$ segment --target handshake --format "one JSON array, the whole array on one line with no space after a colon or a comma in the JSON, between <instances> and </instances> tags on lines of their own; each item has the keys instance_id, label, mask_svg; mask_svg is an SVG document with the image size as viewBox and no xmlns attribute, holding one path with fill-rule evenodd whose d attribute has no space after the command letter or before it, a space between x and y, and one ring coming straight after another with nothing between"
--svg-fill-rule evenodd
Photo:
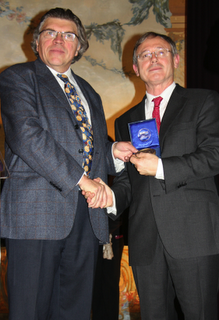
<instances>
[{"instance_id":1,"label":"handshake","mask_svg":"<svg viewBox=\"0 0 219 320\"><path fill-rule=\"evenodd\" d=\"M111 190L109 186L103 182L100 178L97 178L92 180L88 178L85 174L80 181L79 186L81 189L84 196L87 200L88 206L94 208L104 208L109 207L113 205L113 195ZM119 159L125 162L128 162L131 156L138 151L130 142L115 142L112 147L112 152L115 159Z\"/></svg>"},{"instance_id":2,"label":"handshake","mask_svg":"<svg viewBox=\"0 0 219 320\"><path fill-rule=\"evenodd\" d=\"M100 178L93 179L93 180L88 178L87 176L83 176L82 180L81 178L82 183L79 184L82 191L82 193L87 200L88 206L92 208L102 208L111 207L113 204L113 197L112 192L109 186L103 182Z\"/></svg>"}]
</instances>

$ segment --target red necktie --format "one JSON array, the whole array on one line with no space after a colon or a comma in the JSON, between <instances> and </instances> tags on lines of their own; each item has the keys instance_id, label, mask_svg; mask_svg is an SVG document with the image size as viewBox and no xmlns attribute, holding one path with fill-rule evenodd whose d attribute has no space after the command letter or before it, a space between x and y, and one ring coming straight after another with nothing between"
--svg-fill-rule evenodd
<instances>
[{"instance_id":1,"label":"red necktie","mask_svg":"<svg viewBox=\"0 0 219 320\"><path fill-rule=\"evenodd\" d=\"M153 118L155 118L157 126L158 132L159 134L160 128L160 123L161 125L160 116L160 112L159 108L160 104L163 99L163 98L159 96L160 97L157 97L152 100L154 103L154 109L152 115Z\"/></svg>"}]
</instances>

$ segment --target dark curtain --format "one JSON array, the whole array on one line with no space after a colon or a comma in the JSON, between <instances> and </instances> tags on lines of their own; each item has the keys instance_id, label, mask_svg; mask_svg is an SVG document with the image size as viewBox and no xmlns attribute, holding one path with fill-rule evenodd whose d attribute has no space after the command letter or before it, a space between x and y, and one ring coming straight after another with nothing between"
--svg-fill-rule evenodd
<instances>
[{"instance_id":1,"label":"dark curtain","mask_svg":"<svg viewBox=\"0 0 219 320\"><path fill-rule=\"evenodd\" d=\"M187 63L186 61L187 69L187 88L203 88L215 90L219 92L219 0L187 0ZM219 192L219 175L214 178ZM219 305L219 293L218 295L218 307ZM218 308L218 320L219 318L219 306Z\"/></svg>"},{"instance_id":2,"label":"dark curtain","mask_svg":"<svg viewBox=\"0 0 219 320\"><path fill-rule=\"evenodd\" d=\"M187 63L186 61L187 69L187 88L206 88L215 90L219 92L219 0L211 0L197 1L187 0Z\"/></svg>"}]
</instances>

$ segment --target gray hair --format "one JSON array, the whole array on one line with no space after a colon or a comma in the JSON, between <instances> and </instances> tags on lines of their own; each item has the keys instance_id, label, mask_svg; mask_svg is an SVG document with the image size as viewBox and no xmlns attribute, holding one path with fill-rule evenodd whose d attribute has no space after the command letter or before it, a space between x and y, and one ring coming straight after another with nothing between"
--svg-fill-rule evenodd
<instances>
[{"instance_id":1,"label":"gray hair","mask_svg":"<svg viewBox=\"0 0 219 320\"><path fill-rule=\"evenodd\" d=\"M177 50L175 42L169 37L163 34L159 34L154 32L147 32L139 39L138 40L135 45L133 53L133 64L137 66L137 57L136 53L139 46L148 38L152 38L159 37L166 41L171 47L171 50L174 57L177 53Z\"/></svg>"},{"instance_id":2,"label":"gray hair","mask_svg":"<svg viewBox=\"0 0 219 320\"><path fill-rule=\"evenodd\" d=\"M43 25L45 22L47 18L56 18L68 20L73 22L76 24L77 28L78 35L80 47L78 54L78 55L73 58L72 63L73 63L79 60L82 56L84 52L88 49L89 45L86 35L86 33L81 21L70 9L56 8L50 10L42 16L42 17L39 24L35 30L33 34L33 40L31 44L32 49L36 56L38 56L38 53L36 49L37 47L36 41L39 39L39 34L42 29Z\"/></svg>"}]
</instances>

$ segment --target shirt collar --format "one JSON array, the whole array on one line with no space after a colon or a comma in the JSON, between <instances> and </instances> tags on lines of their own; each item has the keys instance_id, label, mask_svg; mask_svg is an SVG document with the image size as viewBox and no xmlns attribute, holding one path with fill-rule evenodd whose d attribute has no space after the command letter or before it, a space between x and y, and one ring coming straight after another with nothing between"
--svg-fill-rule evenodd
<instances>
[{"instance_id":1,"label":"shirt collar","mask_svg":"<svg viewBox=\"0 0 219 320\"><path fill-rule=\"evenodd\" d=\"M168 87L159 95L158 96L161 96L165 101L169 101L171 95L176 86L176 83L174 82ZM158 97L150 94L146 91L146 95L149 103L151 103L154 98L156 97Z\"/></svg>"},{"instance_id":2,"label":"shirt collar","mask_svg":"<svg viewBox=\"0 0 219 320\"><path fill-rule=\"evenodd\" d=\"M72 74L71 69L70 67L66 72L62 73L60 73L48 66L47 66L50 71L51 71L54 76L57 76L57 74L65 74L70 80L72 78Z\"/></svg>"}]
</instances>

